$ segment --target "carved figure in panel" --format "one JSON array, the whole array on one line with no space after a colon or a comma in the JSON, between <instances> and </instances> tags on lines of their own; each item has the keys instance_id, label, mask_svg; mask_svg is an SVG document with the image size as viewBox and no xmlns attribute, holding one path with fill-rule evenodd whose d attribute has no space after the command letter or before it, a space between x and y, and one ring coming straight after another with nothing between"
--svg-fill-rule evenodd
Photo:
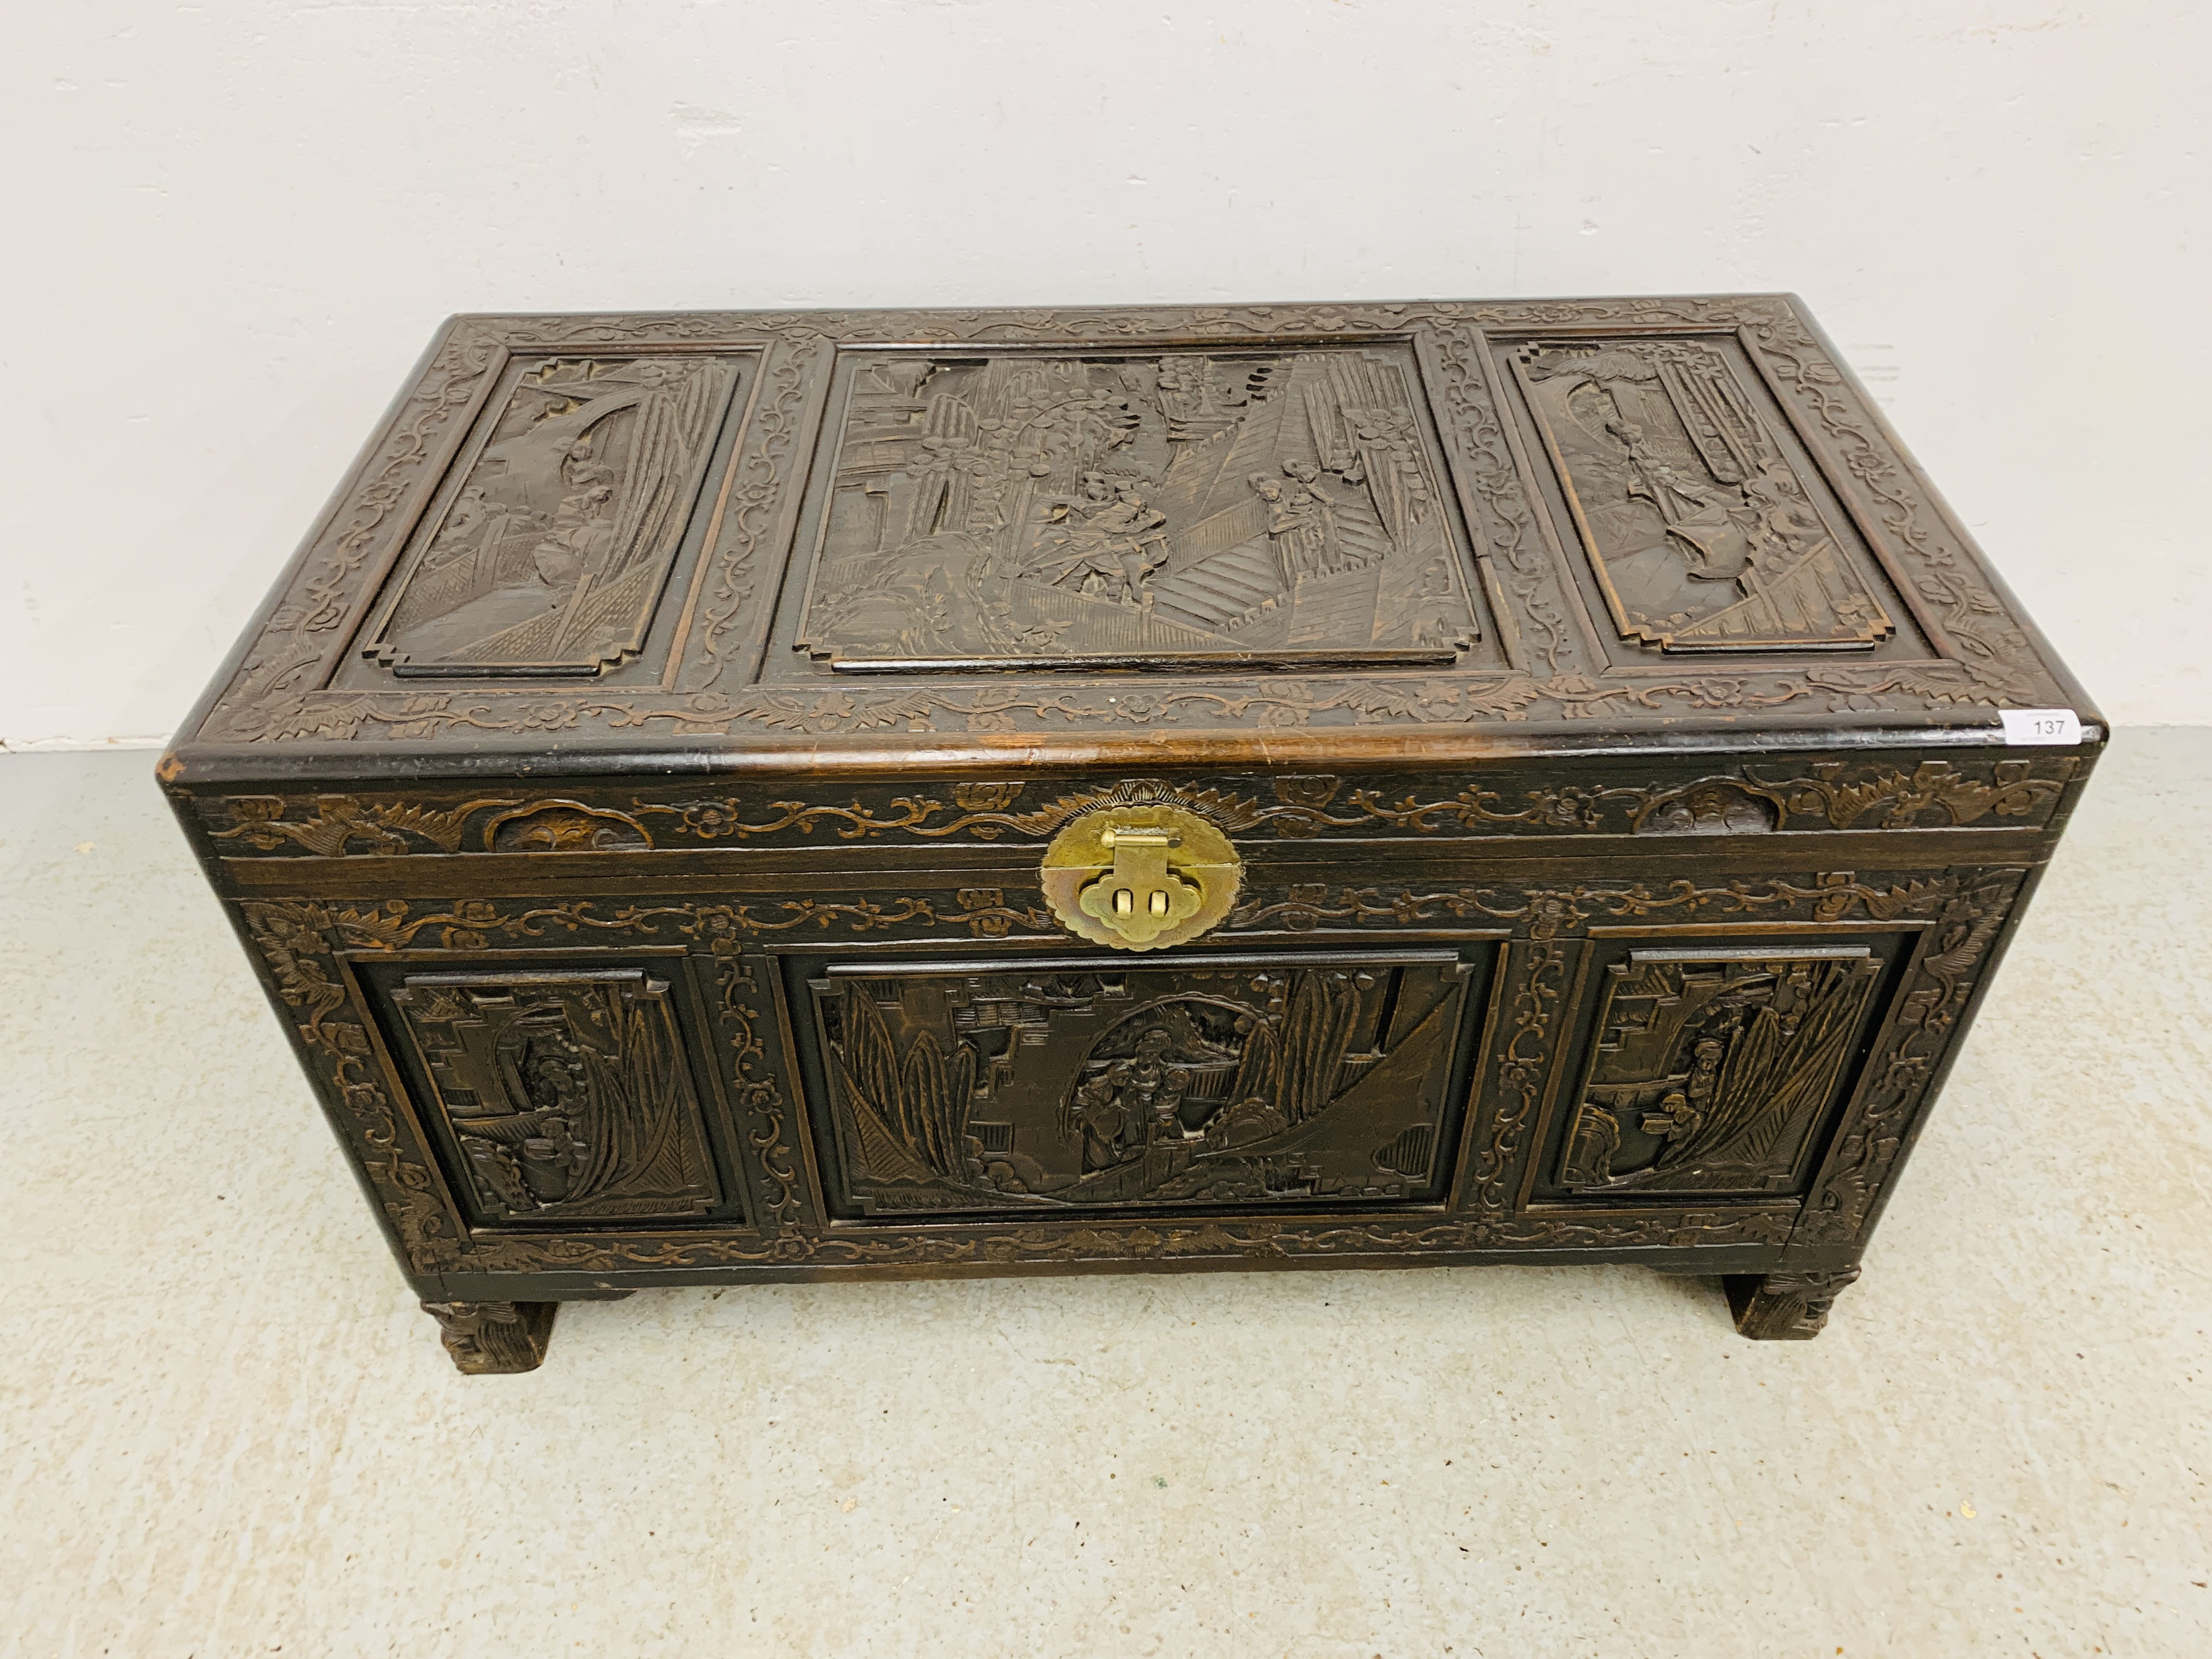
<instances>
[{"instance_id":1,"label":"carved figure in panel","mask_svg":"<svg viewBox=\"0 0 2212 1659\"><path fill-rule=\"evenodd\" d=\"M872 362L856 372L800 645L842 665L1005 658L1048 667L1056 659L1326 652L1389 660L1393 649L1444 662L1477 636L1463 557L1442 504L1441 470L1416 411L1419 389L1405 347L1316 347L1303 351L1211 355L1188 350L1148 357L898 358Z\"/></svg>"},{"instance_id":2,"label":"carved figure in panel","mask_svg":"<svg viewBox=\"0 0 2212 1659\"><path fill-rule=\"evenodd\" d=\"M463 1160L462 1176L477 1211L489 1219L528 1220L690 1216L714 1209L720 1197L666 983L635 972L410 975L392 995Z\"/></svg>"},{"instance_id":3,"label":"carved figure in panel","mask_svg":"<svg viewBox=\"0 0 2212 1659\"><path fill-rule=\"evenodd\" d=\"M592 675L639 652L681 542L738 369L729 357L647 356L625 359L553 357L538 361L516 380L453 496L405 562L362 653L400 678Z\"/></svg>"},{"instance_id":4,"label":"carved figure in panel","mask_svg":"<svg viewBox=\"0 0 2212 1659\"><path fill-rule=\"evenodd\" d=\"M1431 1196L1442 1177L1446 1097L1461 1021L1463 967L1448 951L1363 967L1133 968L979 974L946 970L834 977L816 986L822 1033L852 1201L869 1213L1096 1206L1400 1200Z\"/></svg>"},{"instance_id":5,"label":"carved figure in panel","mask_svg":"<svg viewBox=\"0 0 2212 1659\"><path fill-rule=\"evenodd\" d=\"M1781 1193L1799 1184L1808 1140L1844 1083L1883 963L1865 947L1837 947L1754 959L1728 952L1636 953L1611 967L1597 1018L1590 1063L1559 1155L1555 1181L1573 1192Z\"/></svg>"},{"instance_id":6,"label":"carved figure in panel","mask_svg":"<svg viewBox=\"0 0 2212 1659\"><path fill-rule=\"evenodd\" d=\"M1693 339L1528 344L1512 359L1557 471L1571 514L1622 637L1674 652L1870 647L1895 631L1850 537L1831 520L1718 345Z\"/></svg>"}]
</instances>

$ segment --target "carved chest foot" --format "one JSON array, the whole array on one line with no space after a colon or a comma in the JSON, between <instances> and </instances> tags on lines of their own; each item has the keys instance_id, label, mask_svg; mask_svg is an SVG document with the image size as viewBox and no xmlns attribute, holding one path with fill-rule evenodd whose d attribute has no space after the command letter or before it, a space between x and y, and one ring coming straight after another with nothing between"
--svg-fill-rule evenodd
<instances>
[{"instance_id":1,"label":"carved chest foot","mask_svg":"<svg viewBox=\"0 0 2212 1659\"><path fill-rule=\"evenodd\" d=\"M459 1370L468 1375L518 1374L535 1370L543 1363L559 1305L557 1302L424 1302L422 1305L440 1324L441 1342Z\"/></svg>"},{"instance_id":2,"label":"carved chest foot","mask_svg":"<svg viewBox=\"0 0 2212 1659\"><path fill-rule=\"evenodd\" d=\"M1831 1272L1725 1276L1724 1285L1738 1329L1743 1335L1757 1340L1809 1340L1822 1332L1837 1296L1861 1276L1859 1266Z\"/></svg>"}]
</instances>

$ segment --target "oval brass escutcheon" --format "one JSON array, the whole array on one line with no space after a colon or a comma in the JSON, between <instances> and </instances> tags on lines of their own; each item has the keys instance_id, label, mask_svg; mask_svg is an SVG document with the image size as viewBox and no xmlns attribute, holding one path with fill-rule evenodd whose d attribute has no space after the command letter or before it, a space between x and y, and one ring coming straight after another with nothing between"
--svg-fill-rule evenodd
<instances>
[{"instance_id":1,"label":"oval brass escutcheon","mask_svg":"<svg viewBox=\"0 0 2212 1659\"><path fill-rule=\"evenodd\" d=\"M1174 805L1149 805L1101 809L1072 820L1054 837L1043 857L1040 880L1048 902L1062 923L1081 937L1121 950L1148 951L1179 945L1204 933L1227 917L1241 882L1241 860L1224 834L1207 820Z\"/></svg>"}]
</instances>

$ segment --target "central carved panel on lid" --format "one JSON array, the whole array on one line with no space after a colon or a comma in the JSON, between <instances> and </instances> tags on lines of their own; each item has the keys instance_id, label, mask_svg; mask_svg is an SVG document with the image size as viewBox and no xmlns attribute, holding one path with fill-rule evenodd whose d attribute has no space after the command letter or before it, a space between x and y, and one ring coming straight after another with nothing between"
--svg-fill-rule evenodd
<instances>
[{"instance_id":1,"label":"central carved panel on lid","mask_svg":"<svg viewBox=\"0 0 2212 1659\"><path fill-rule=\"evenodd\" d=\"M1437 1197L1449 1174L1457 1103L1449 1097L1462 1036L1469 968L1448 950L1361 958L1212 958L1137 966L1124 962L919 965L897 969L836 968L812 985L832 1134L843 1172L838 1205L870 1215L1116 1206L1407 1200Z\"/></svg>"},{"instance_id":2,"label":"central carved panel on lid","mask_svg":"<svg viewBox=\"0 0 2212 1659\"><path fill-rule=\"evenodd\" d=\"M854 369L798 645L843 672L1151 665L1449 665L1478 635L1467 560L1453 521L1410 348L1383 343L1237 353L1186 349L1146 356L872 356Z\"/></svg>"}]
</instances>

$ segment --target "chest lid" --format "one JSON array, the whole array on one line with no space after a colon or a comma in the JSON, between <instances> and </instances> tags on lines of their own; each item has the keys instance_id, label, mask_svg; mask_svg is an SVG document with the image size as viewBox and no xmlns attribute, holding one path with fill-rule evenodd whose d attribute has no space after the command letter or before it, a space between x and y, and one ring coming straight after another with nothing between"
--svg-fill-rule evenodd
<instances>
[{"instance_id":1,"label":"chest lid","mask_svg":"<svg viewBox=\"0 0 2212 1659\"><path fill-rule=\"evenodd\" d=\"M453 319L180 739L175 765L209 776L303 766L365 775L471 756L477 769L647 754L703 767L945 763L1158 759L1162 744L1224 760L1320 756L1346 762L1850 729L1932 742L2002 742L2001 709L2087 705L1792 299L1744 296L1638 301Z\"/></svg>"}]
</instances>

